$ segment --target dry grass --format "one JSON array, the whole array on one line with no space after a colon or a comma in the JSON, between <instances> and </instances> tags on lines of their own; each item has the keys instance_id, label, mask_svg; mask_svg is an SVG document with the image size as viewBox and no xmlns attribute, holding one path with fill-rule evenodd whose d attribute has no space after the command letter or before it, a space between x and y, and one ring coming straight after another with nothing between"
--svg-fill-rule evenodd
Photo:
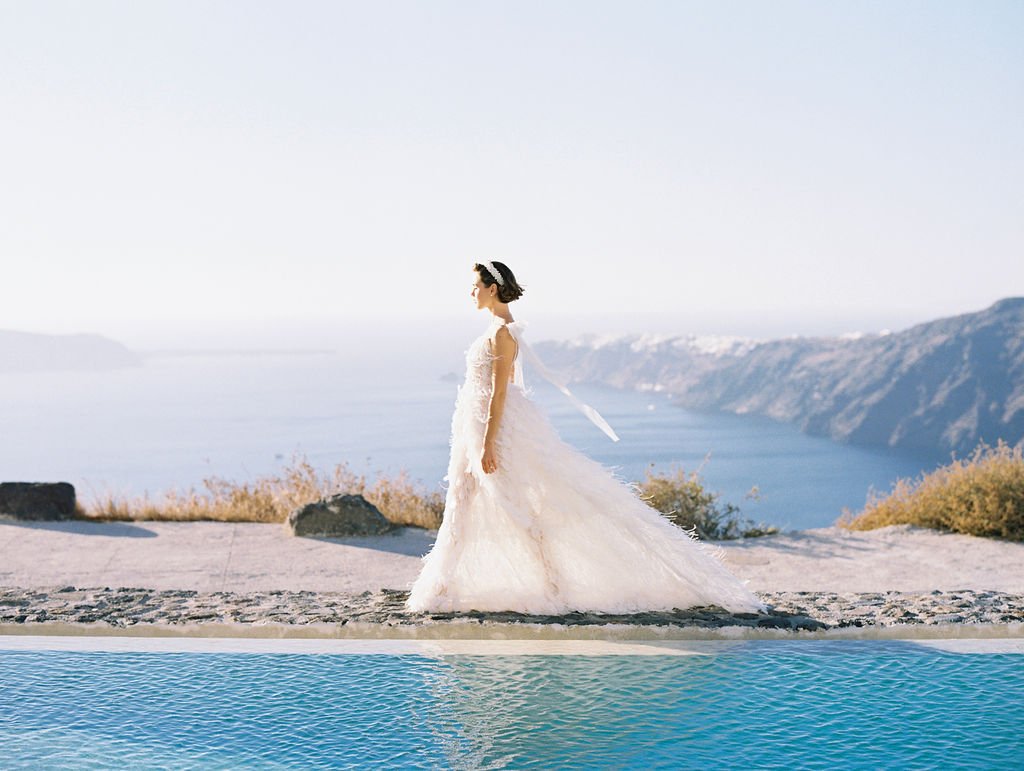
<instances>
[{"instance_id":1,"label":"dry grass","mask_svg":"<svg viewBox=\"0 0 1024 771\"><path fill-rule=\"evenodd\" d=\"M866 530L897 524L906 524L979 536L994 537L1018 541L1024 540L1024 459L1021 445L1013 449L1000 439L994 449L983 442L976 447L969 459L960 459L921 476L916 481L900 478L886 496L880 496L871 491L866 507L855 516L846 508L836 524L853 530Z\"/></svg>"},{"instance_id":2,"label":"dry grass","mask_svg":"<svg viewBox=\"0 0 1024 771\"><path fill-rule=\"evenodd\" d=\"M437 529L442 521L445 497L441 490L427 492L414 485L404 470L395 478L379 477L371 486L365 476L353 473L345 463L336 465L331 473L322 475L300 454L295 454L280 475L261 476L251 483L237 483L217 477L203 479L203 492L190 487L186 492L170 491L154 502L148 495L132 498L108 495L77 511L78 517L108 521L197 521L202 520L244 522L284 523L292 509L338 493L361 494L395 524ZM667 475L656 475L648 468L645 481L637 485L643 499L683 528L694 529L702 538L725 539L777 533L776 528L741 519L738 508L731 504L719 506L718 495L705 491L696 471L687 476L681 471Z\"/></svg>"},{"instance_id":3,"label":"dry grass","mask_svg":"<svg viewBox=\"0 0 1024 771\"><path fill-rule=\"evenodd\" d=\"M292 509L338 493L361 494L378 508L387 519L396 524L436 529L440 525L444 504L444 495L440 491L426 492L412 484L404 470L395 478L380 477L370 486L365 476L352 473L346 463L336 465L331 473L322 475L300 454L294 454L290 465L285 467L282 474L261 477L250 483L237 483L217 477L203 479L204 493L192 488L184 492L169 491L158 501L151 501L148 495L132 498L108 495L85 507L78 506L79 517L100 520L130 520L191 521L203 520L284 523Z\"/></svg>"},{"instance_id":4,"label":"dry grass","mask_svg":"<svg viewBox=\"0 0 1024 771\"><path fill-rule=\"evenodd\" d=\"M694 530L703 539L723 540L766 535L779 532L776 527L757 523L741 517L739 508L732 503L718 504L719 494L707 491L700 479L699 469L688 474L681 468L666 474L653 474L652 465L647 469L645 480L638 485L642 499L654 508L663 513L674 523L688 530ZM746 496L757 498L756 486Z\"/></svg>"}]
</instances>

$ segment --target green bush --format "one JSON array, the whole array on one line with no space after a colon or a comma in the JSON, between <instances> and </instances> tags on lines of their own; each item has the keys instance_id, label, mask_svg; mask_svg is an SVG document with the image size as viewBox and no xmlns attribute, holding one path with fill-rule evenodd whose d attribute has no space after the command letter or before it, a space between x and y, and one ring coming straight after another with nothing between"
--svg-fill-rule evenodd
<instances>
[{"instance_id":1,"label":"green bush","mask_svg":"<svg viewBox=\"0 0 1024 771\"><path fill-rule=\"evenodd\" d=\"M693 530L703 539L724 540L767 535L777 533L778 528L741 517L739 508L731 503L719 504L719 494L707 491L700 479L698 470L687 474L680 468L666 474L657 474L652 471L654 463L646 471L645 480L638 485L641 498L651 506L664 514L674 523L687 530ZM748 492L748 497L757 497L757 487Z\"/></svg>"}]
</instances>

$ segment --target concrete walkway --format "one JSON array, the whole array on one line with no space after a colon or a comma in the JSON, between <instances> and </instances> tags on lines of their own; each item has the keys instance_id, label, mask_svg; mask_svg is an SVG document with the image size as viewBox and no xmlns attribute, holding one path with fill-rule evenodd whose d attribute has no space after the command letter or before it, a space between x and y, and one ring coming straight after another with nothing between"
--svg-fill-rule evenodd
<instances>
[{"instance_id":1,"label":"concrete walkway","mask_svg":"<svg viewBox=\"0 0 1024 771\"><path fill-rule=\"evenodd\" d=\"M352 591L403 588L414 580L420 568L420 556L428 551L436 534L416 528L404 528L391 535L345 539L294 537L283 525L252 523L194 522L20 522L0 519L0 585L29 587L63 585L99 587L129 586L156 589L193 589L199 591L265 591L269 590Z\"/></svg>"},{"instance_id":2,"label":"concrete walkway","mask_svg":"<svg viewBox=\"0 0 1024 771\"><path fill-rule=\"evenodd\" d=\"M45 523L0 519L0 586L32 588L72 585L79 587L134 587L242 592L271 590L353 592L408 588L420 570L420 557L430 549L436 533L405 527L392 535L346 539L293 537L283 525L250 523L192 522L101 523L80 521ZM870 592L883 591L921 592L965 589L1024 592L1024 544L940 533L903 526L861 533L825 528L721 544L727 565L756 591Z\"/></svg>"}]
</instances>

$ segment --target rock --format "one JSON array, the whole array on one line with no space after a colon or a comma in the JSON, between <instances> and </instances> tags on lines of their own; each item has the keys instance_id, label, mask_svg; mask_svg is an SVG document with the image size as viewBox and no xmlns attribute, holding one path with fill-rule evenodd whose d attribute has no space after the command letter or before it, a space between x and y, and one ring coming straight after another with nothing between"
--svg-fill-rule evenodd
<instances>
[{"instance_id":1,"label":"rock","mask_svg":"<svg viewBox=\"0 0 1024 771\"><path fill-rule=\"evenodd\" d=\"M68 520L74 517L76 499L74 487L68 482L46 483L18 482L0 483L0 516L7 516L25 520Z\"/></svg>"},{"instance_id":2,"label":"rock","mask_svg":"<svg viewBox=\"0 0 1024 771\"><path fill-rule=\"evenodd\" d=\"M397 526L386 519L376 507L359 494L339 494L297 508L290 513L287 524L294 536L322 536L333 537L379 535L394 530Z\"/></svg>"}]
</instances>

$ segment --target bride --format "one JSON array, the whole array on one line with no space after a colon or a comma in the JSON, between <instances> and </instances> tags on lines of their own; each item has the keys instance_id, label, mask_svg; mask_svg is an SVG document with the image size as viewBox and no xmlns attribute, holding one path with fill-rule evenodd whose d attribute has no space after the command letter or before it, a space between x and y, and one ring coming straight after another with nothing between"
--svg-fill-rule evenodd
<instances>
[{"instance_id":1,"label":"bride","mask_svg":"<svg viewBox=\"0 0 1024 771\"><path fill-rule=\"evenodd\" d=\"M513 611L530 614L560 614L571 611L626 613L716 605L733 612L763 611L766 607L706 546L642 500L634 486L617 478L613 472L562 441L543 411L530 399L522 374L522 355L614 440L619 438L595 410L582 403L544 367L523 338L524 322L513 320L508 305L524 293L507 265L494 261L473 265L473 294L478 310L487 310L490 325L466 350L466 381L459 387L451 426L450 455L443 520L431 550L422 557L422 569L412 585L404 607L412 612Z\"/></svg>"}]
</instances>

